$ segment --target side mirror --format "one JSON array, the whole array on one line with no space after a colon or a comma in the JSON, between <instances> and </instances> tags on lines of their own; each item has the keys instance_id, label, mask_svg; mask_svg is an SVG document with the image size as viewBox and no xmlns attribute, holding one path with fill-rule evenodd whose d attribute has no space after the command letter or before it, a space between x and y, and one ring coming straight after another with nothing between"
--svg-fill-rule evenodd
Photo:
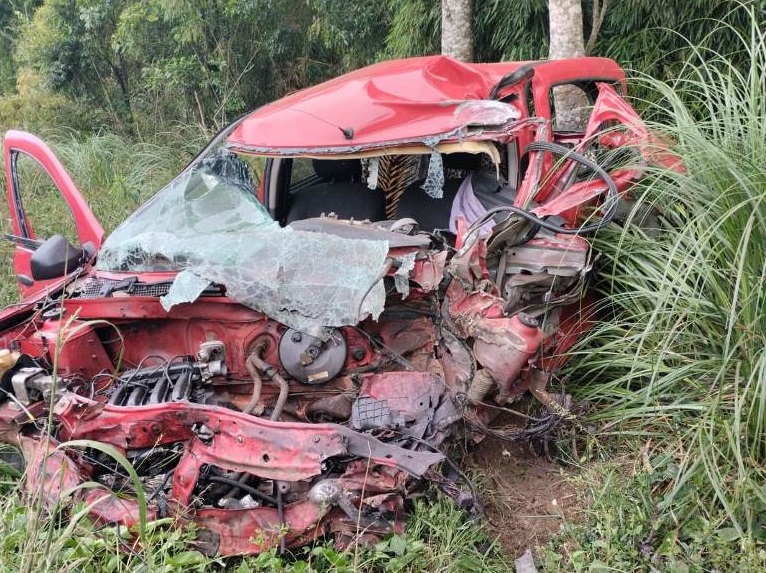
<instances>
[{"instance_id":1,"label":"side mirror","mask_svg":"<svg viewBox=\"0 0 766 573\"><path fill-rule=\"evenodd\" d=\"M89 258L86 250L75 247L69 243L67 239L60 235L53 235L42 243L35 251L30 258L31 275L34 280L45 280L62 277L72 272Z\"/></svg>"}]
</instances>

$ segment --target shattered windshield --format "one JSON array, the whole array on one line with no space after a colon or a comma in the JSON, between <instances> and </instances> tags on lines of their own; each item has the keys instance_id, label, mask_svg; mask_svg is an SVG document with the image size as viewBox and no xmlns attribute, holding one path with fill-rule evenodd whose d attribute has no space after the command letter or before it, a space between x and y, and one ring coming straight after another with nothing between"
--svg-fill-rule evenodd
<instances>
[{"instance_id":1,"label":"shattered windshield","mask_svg":"<svg viewBox=\"0 0 766 573\"><path fill-rule=\"evenodd\" d=\"M325 234L305 232L280 227L255 197L252 177L246 164L234 154L219 152L184 172L125 221L105 242L99 255L97 268L106 271L131 272L179 271L171 288L161 301L166 310L177 304L194 301L212 283L225 285L228 296L289 326L320 336L324 327L356 324L367 315L378 316L383 308L385 294L381 279L388 250L387 241L348 239Z\"/></svg>"}]
</instances>

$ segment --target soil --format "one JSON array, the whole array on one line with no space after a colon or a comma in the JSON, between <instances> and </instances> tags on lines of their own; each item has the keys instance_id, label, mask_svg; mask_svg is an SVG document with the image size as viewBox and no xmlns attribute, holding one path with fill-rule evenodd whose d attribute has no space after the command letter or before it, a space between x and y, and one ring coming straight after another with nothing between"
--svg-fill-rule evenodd
<instances>
[{"instance_id":1,"label":"soil","mask_svg":"<svg viewBox=\"0 0 766 573\"><path fill-rule=\"evenodd\" d=\"M561 466L531 451L524 442L511 443L486 437L464 460L475 478L479 496L483 504L491 533L495 535L505 554L514 559L520 557L528 547L537 556L536 548L544 544L557 532L565 522L578 520L583 510L583 502L571 480L576 474L575 470Z\"/></svg>"}]
</instances>

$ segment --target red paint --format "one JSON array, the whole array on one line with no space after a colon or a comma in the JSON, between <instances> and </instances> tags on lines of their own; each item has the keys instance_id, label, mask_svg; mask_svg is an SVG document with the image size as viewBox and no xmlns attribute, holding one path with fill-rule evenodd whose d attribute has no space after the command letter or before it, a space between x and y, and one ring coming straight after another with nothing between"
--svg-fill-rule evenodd
<instances>
[{"instance_id":1,"label":"red paint","mask_svg":"<svg viewBox=\"0 0 766 573\"><path fill-rule=\"evenodd\" d=\"M260 108L246 117L227 139L235 148L256 149L268 154L292 154L299 150L308 153L336 152L340 150L373 147L385 142L392 143L421 142L424 137L450 133L467 125L454 115L457 104L466 100L487 100L492 89L501 79L530 62L509 62L485 64L464 63L447 56L430 56L382 62L349 73L324 83L298 92ZM578 58L537 63L531 82L537 116L549 117L548 92L553 85L584 78L591 78L625 85L625 73L611 60L604 58ZM512 93L523 94L523 84L500 92L502 97ZM353 137L347 137L342 130L352 130ZM290 125L299 125L301 129L289 129ZM457 135L445 140L458 140Z\"/></svg>"},{"instance_id":2,"label":"red paint","mask_svg":"<svg viewBox=\"0 0 766 573\"><path fill-rule=\"evenodd\" d=\"M176 524L195 523L203 547L212 554L253 554L278 545L298 546L331 532L341 543L360 533L367 539L404 530L403 504L415 481L442 458L429 452L439 444L406 450L351 431L353 402L358 396L393 409L400 420L417 424L433 404L450 406L439 423L458 420L466 404L449 396L464 396L478 369L493 385L482 396L503 404L527 390L533 369L555 370L594 321L595 299L585 289L591 247L586 237L538 235L500 254L461 223L454 248L391 248L392 261L416 254L414 268L407 277L411 290L406 298L389 288L386 311L379 319L341 327L347 353L339 355L340 374L322 384L307 385L288 379L281 390L269 380L289 377L280 362L278 346L288 327L223 295L205 296L165 311L156 297L121 293L93 298L63 297L43 308L39 303L71 278L39 281L23 289L25 301L0 312L0 348L17 348L56 375L65 392L54 408L55 435L48 437L29 424L29 417L48 418L47 405L40 399L22 411L0 400L0 441L19 445L29 466L27 489L41 488L52 506L67 490L76 490L98 522L135 526L140 518L136 500L104 490L77 487L99 478L97 465L79 450L60 446L65 440L86 439L108 444L129 457L150 448L178 448L178 457L164 504L149 503L148 518L171 516ZM646 161L681 170L677 160L647 128L614 88L625 90L625 74L611 59L587 58L557 61L466 64L441 55L379 63L291 95L251 113L227 137L231 148L269 156L268 170L281 168L275 156L351 154L367 149L380 154L410 144L475 140L516 144L517 160L531 141L562 142L582 152L595 143L607 148L633 146ZM115 382L107 373L168 364L178 356L194 360L200 347L214 340L224 344L227 373L202 379L193 400L126 407L108 405L106 392ZM606 186L598 180L566 184L572 165L558 166L549 152L533 152L520 178L516 203L540 217L561 216L570 229L580 224L582 215L600 207ZM32 228L25 232L23 211L17 212L10 168L13 153L28 153L48 172L72 210L81 243L101 244L103 231L58 160L38 138L11 130L5 137L5 159L14 234L34 240ZM248 508L224 508L200 498L212 468L221 475L248 474L252 482L275 491L280 483L299 489L285 506L282 519L273 500ZM550 94L555 85L582 82L598 85L598 96L585 134L555 133L551 125ZM461 101L486 100L499 81L525 66L533 71L499 91L499 97L519 109L519 121L477 128L481 114L455 114ZM171 282L176 273L108 273L85 267L79 280L135 278L143 283ZM343 497L321 504L304 492L322 480L337 486ZM523 291L546 330L519 313L528 300L515 297L517 285L536 284L541 291ZM638 168L612 171L619 192L627 193L642 174ZM28 275L32 246L16 244L15 273ZM280 190L272 185L282 174L262 178L256 195L263 201ZM289 397L278 421L267 420L286 384ZM620 123L625 129L599 135L603 123ZM384 427L378 435L389 440L402 428ZM475 412L486 423L489 410L477 403ZM391 265L386 282L390 287L398 266ZM291 360L313 360L308 349ZM255 372L250 355L257 351L261 360ZM565 282L544 283L548 272ZM449 425L435 432L446 438ZM505 281L510 272L519 283Z\"/></svg>"},{"instance_id":3,"label":"red paint","mask_svg":"<svg viewBox=\"0 0 766 573\"><path fill-rule=\"evenodd\" d=\"M13 156L17 153L26 154L39 163L59 190L70 209L76 226L80 245L90 242L96 249L100 248L104 235L103 229L80 194L67 172L48 146L34 135L10 129L4 136L4 152L6 175L7 198L10 211L13 234L18 237L33 240L37 239L32 224L23 207L16 200L15 195L20 192L16 187L12 172ZM14 251L14 272L18 275L23 275L31 279L30 259L34 250L25 245L16 243ZM61 278L44 281L37 281L31 286L19 284L22 295L31 296L56 287L62 283ZM26 225L22 224L22 217L26 221Z\"/></svg>"}]
</instances>

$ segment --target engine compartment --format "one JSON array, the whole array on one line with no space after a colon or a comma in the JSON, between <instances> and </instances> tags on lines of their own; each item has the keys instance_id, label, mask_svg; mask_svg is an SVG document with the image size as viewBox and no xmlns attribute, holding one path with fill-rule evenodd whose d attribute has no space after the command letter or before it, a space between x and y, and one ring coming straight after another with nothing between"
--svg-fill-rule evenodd
<instances>
[{"instance_id":1,"label":"engine compartment","mask_svg":"<svg viewBox=\"0 0 766 573\"><path fill-rule=\"evenodd\" d=\"M147 283L144 276L89 275L72 281L58 298L49 299L0 337L6 362L1 384L0 435L20 448L29 467L46 469L29 476L29 488L42 481L50 500L84 481L94 481L108 489L83 494L99 522L132 525L139 521L138 487L146 494L148 516L195 522L201 548L212 554L252 553L273 545L292 546L320 533L334 533L341 542L363 532L370 539L402 529L406 494L424 479L441 486L468 508L477 503L468 485L444 465L440 446L455 432L486 432L498 406L509 406L532 385L541 355L554 355L561 338L559 309L588 273L588 242L578 237L543 237L496 253L487 267L486 241L474 241L456 253L422 236L402 234L404 245L393 247L384 283L387 295L383 314L351 326L328 328L319 336L299 331L227 297L225 289L212 285L196 301L165 311L160 301L168 282ZM94 440L114 447L138 472L138 485L109 452L65 445L73 440ZM364 223L331 219L316 224L350 234L393 233ZM52 439L46 444L38 439L48 430ZM511 438L525 436L519 427Z\"/></svg>"}]
</instances>

